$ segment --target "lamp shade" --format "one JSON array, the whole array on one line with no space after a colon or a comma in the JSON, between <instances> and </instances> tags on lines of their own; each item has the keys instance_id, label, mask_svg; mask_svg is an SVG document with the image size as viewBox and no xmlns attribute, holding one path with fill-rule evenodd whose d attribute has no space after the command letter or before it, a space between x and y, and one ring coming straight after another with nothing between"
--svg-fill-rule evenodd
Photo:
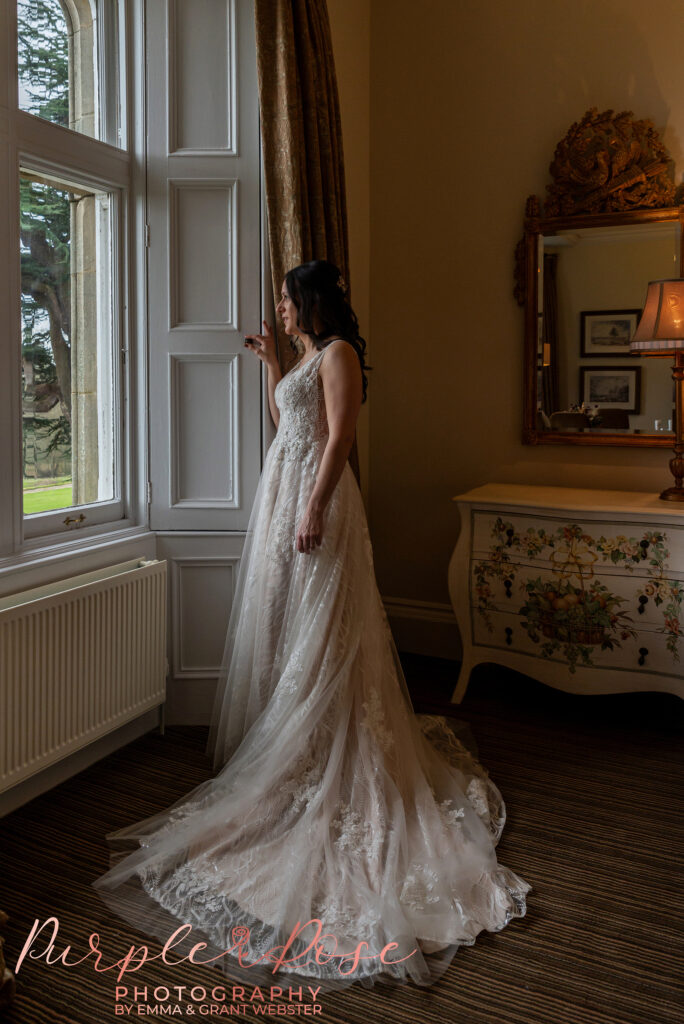
<instances>
[{"instance_id":1,"label":"lamp shade","mask_svg":"<svg viewBox=\"0 0 684 1024\"><path fill-rule=\"evenodd\" d=\"M657 354L666 355L684 351L684 278L650 281L642 315L630 345L631 351L645 354Z\"/></svg>"}]
</instances>

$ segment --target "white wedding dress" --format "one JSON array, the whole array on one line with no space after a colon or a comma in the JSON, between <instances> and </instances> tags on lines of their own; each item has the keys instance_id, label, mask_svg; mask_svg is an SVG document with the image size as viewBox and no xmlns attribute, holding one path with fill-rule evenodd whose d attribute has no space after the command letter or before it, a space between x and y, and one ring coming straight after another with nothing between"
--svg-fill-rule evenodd
<instances>
[{"instance_id":1,"label":"white wedding dress","mask_svg":"<svg viewBox=\"0 0 684 1024\"><path fill-rule=\"evenodd\" d=\"M378 589L362 497L348 461L324 513L322 543L309 554L296 551L296 533L312 489L328 432L319 368L326 348L285 375L274 390L281 423L265 460L250 519L234 597L208 745L217 774L162 812L108 836L111 870L92 883L109 907L142 931L165 941L183 924L193 925L187 940L172 949L174 961L199 941L208 943L203 955L237 982L274 985L312 983L327 991L359 981L432 984L447 968L459 946L472 944L480 930L497 931L525 912L529 884L497 862L495 848L505 823L505 806L498 788L440 716L415 715Z\"/></svg>"}]
</instances>

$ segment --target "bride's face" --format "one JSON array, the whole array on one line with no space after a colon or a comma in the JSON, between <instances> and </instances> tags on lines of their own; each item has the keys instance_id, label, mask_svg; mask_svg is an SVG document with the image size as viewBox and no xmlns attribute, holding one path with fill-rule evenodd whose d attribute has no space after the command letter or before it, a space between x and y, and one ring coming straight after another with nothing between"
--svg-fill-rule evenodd
<instances>
[{"instance_id":1,"label":"bride's face","mask_svg":"<svg viewBox=\"0 0 684 1024\"><path fill-rule=\"evenodd\" d=\"M287 286L283 280L281 292L281 298L276 309L276 314L282 318L285 331L288 335L300 334L298 326L298 311L296 305L287 292Z\"/></svg>"}]
</instances>

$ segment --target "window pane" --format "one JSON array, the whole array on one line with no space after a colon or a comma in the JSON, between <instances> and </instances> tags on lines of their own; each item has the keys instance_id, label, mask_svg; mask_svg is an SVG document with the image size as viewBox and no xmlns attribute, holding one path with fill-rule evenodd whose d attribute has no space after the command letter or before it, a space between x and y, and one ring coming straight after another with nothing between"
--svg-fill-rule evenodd
<instances>
[{"instance_id":1,"label":"window pane","mask_svg":"<svg viewBox=\"0 0 684 1024\"><path fill-rule=\"evenodd\" d=\"M19 105L22 110L89 136L117 145L125 144L120 131L118 47L118 19L120 0L101 0L95 5L89 0L73 0L68 6L57 0L17 0ZM98 18L103 22L98 31Z\"/></svg>"},{"instance_id":2,"label":"window pane","mask_svg":"<svg viewBox=\"0 0 684 1024\"><path fill-rule=\"evenodd\" d=\"M21 277L24 513L28 515L108 500L115 498L115 422L111 255L113 198L110 194L24 172L21 178Z\"/></svg>"}]
</instances>

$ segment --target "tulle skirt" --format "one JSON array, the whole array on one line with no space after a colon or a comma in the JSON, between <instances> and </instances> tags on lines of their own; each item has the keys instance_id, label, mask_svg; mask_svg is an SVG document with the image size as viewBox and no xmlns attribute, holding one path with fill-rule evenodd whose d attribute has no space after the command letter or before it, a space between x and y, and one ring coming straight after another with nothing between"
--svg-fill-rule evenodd
<instances>
[{"instance_id":1,"label":"tulle skirt","mask_svg":"<svg viewBox=\"0 0 684 1024\"><path fill-rule=\"evenodd\" d=\"M347 463L324 515L322 544L309 554L296 551L295 536L315 480L317 459L293 459L275 440L268 453L251 514L233 602L207 748L217 774L159 813L109 835L110 870L92 883L110 908L144 933L165 942L175 933L173 961L205 942L193 962L211 962L235 982L262 985L311 982L324 991L379 982L430 985L446 970L459 947L472 944L481 930L498 931L525 912L529 884L497 862L495 850L507 816L502 796L487 772L441 716L415 715L376 581L364 507L354 475Z\"/></svg>"}]
</instances>

